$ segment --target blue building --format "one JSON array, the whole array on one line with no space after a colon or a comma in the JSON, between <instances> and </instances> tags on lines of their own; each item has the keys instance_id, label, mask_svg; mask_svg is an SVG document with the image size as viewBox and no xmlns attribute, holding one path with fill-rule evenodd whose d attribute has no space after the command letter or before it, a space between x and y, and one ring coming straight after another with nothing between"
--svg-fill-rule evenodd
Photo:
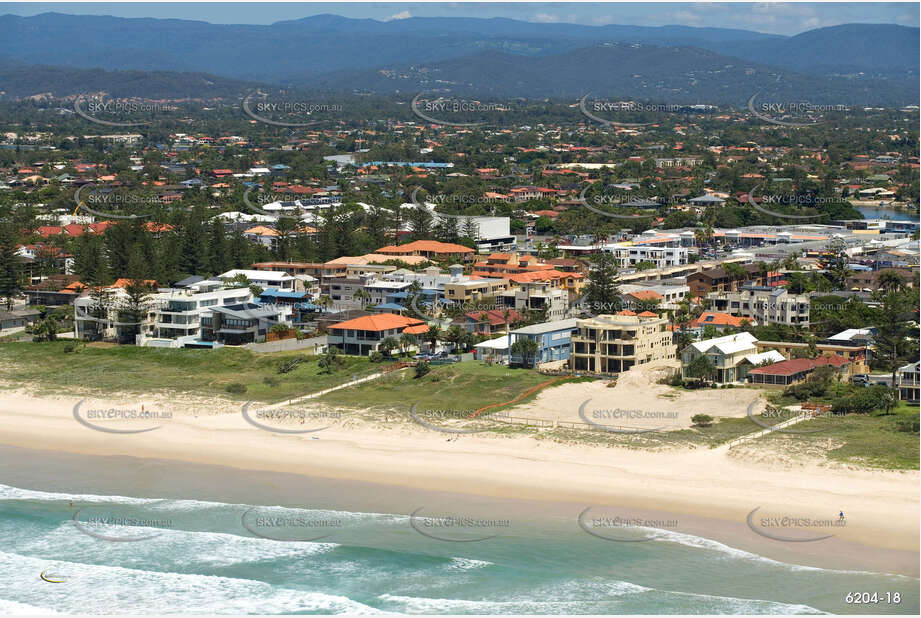
<instances>
[{"instance_id":1,"label":"blue building","mask_svg":"<svg viewBox=\"0 0 921 618\"><path fill-rule=\"evenodd\" d=\"M567 319L537 324L510 331L510 351L512 345L520 339L531 339L537 342L538 346L535 362L537 364L561 360L568 360L570 356L570 340L572 333L578 331L577 321L575 318ZM518 356L510 353L510 363L520 363L522 359Z\"/></svg>"}]
</instances>

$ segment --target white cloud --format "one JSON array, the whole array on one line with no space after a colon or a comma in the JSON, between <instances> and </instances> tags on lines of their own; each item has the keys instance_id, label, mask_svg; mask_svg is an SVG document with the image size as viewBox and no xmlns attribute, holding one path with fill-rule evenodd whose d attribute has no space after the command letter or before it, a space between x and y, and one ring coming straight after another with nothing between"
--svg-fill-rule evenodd
<instances>
[{"instance_id":1,"label":"white cloud","mask_svg":"<svg viewBox=\"0 0 921 618\"><path fill-rule=\"evenodd\" d=\"M388 21L397 20L407 19L412 17L411 12L407 10L390 16L384 19L384 21Z\"/></svg>"},{"instance_id":2,"label":"white cloud","mask_svg":"<svg viewBox=\"0 0 921 618\"><path fill-rule=\"evenodd\" d=\"M543 23L557 23L560 21L560 17L556 15L545 13L539 13L534 16L533 21Z\"/></svg>"}]
</instances>

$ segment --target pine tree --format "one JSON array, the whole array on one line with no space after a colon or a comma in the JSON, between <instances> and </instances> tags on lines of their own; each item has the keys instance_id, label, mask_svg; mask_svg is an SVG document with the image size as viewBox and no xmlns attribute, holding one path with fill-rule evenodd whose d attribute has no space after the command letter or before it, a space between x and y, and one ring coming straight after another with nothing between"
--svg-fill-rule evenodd
<instances>
[{"instance_id":1,"label":"pine tree","mask_svg":"<svg viewBox=\"0 0 921 618\"><path fill-rule=\"evenodd\" d=\"M6 305L8 310L12 308L13 298L21 289L23 270L21 258L16 253L17 249L16 236L10 223L4 220L0 225L0 295L6 299Z\"/></svg>"}]
</instances>

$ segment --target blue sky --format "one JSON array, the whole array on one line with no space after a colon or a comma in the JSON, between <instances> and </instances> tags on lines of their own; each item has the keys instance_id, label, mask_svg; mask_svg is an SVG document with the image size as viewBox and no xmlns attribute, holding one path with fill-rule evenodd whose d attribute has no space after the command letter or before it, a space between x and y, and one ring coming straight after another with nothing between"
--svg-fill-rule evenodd
<instances>
[{"instance_id":1,"label":"blue sky","mask_svg":"<svg viewBox=\"0 0 921 618\"><path fill-rule=\"evenodd\" d=\"M810 29L847 23L893 23L917 27L919 23L919 3L834 3L812 2L766 3L682 3L666 2L630 3L626 2L594 3L527 2L519 3L290 3L252 2L229 3L0 3L0 14L32 15L50 11L73 14L190 19L225 24L265 24L324 13L331 13L348 17L384 20L411 17L505 17L537 22L565 22L589 25L616 24L647 25L679 25L740 28L765 32L791 35Z\"/></svg>"}]
</instances>

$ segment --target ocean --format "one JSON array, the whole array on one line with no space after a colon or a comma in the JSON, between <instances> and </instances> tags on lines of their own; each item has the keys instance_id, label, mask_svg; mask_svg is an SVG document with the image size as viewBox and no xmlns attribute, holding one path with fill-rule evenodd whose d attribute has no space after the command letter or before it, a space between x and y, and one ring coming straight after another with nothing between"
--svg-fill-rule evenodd
<instances>
[{"instance_id":1,"label":"ocean","mask_svg":"<svg viewBox=\"0 0 921 618\"><path fill-rule=\"evenodd\" d=\"M642 526L611 531L614 541L587 533L571 519L541 521L506 517L500 513L466 519L447 510L413 509L414 515L259 505L186 499L148 499L117 495L71 494L0 485L0 569L5 575L0 594L0 613L247 613L270 614L385 613L472 614L610 614L739 613L744 614L919 613L919 579L904 576L799 566L773 560L711 540L662 528ZM847 604L847 594L872 591L883 595L880 604Z\"/></svg>"}]
</instances>

